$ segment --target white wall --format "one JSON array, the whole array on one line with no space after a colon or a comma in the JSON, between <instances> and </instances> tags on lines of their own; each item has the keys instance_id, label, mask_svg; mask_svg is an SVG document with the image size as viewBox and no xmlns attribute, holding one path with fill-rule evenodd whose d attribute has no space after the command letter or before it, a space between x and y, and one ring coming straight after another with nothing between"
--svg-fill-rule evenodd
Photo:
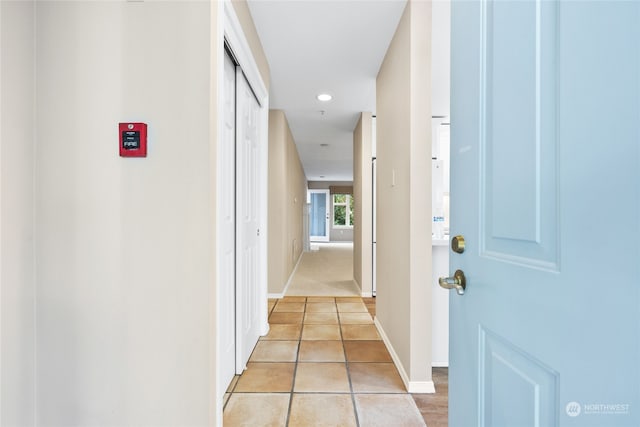
<instances>
[{"instance_id":1,"label":"white wall","mask_svg":"<svg viewBox=\"0 0 640 427\"><path fill-rule=\"evenodd\" d=\"M105 425L202 426L208 423L215 408L212 399L214 351L213 306L213 190L211 144L215 114L211 106L215 59L211 47L216 11L206 2L38 2L37 7L37 149L36 198L38 315L37 320L38 424L43 425ZM118 121L145 121L149 126L149 157L144 159L123 159L117 155Z\"/></svg>"},{"instance_id":2,"label":"white wall","mask_svg":"<svg viewBox=\"0 0 640 427\"><path fill-rule=\"evenodd\" d=\"M450 58L451 4L451 0L438 0L432 2L432 39L431 43L432 53L432 115L449 117L450 107Z\"/></svg>"},{"instance_id":3,"label":"white wall","mask_svg":"<svg viewBox=\"0 0 640 427\"><path fill-rule=\"evenodd\" d=\"M439 180L434 169L434 176L432 192L432 200L435 206L442 205L445 218L444 226L448 231L449 223L449 147L448 142L441 145L439 139L443 129L440 123L449 122L450 108L450 74L451 0L440 0L432 2L432 107L432 115L438 117L432 119L432 155L442 161L441 175ZM438 277L445 277L449 275L449 261L448 238L441 242L434 242L432 264L432 319L433 323L432 336L432 366L448 366L449 328L449 299L450 291L440 288L438 282Z\"/></svg>"},{"instance_id":4,"label":"white wall","mask_svg":"<svg viewBox=\"0 0 640 427\"><path fill-rule=\"evenodd\" d=\"M330 242L353 242L353 228L343 228L331 226L330 231Z\"/></svg>"},{"instance_id":5,"label":"white wall","mask_svg":"<svg viewBox=\"0 0 640 427\"><path fill-rule=\"evenodd\" d=\"M26 427L35 425L35 334L34 223L33 219L34 195L34 48L34 2L28 1L15 2L1 1L0 6L0 312L1 318L0 353L0 425Z\"/></svg>"}]
</instances>

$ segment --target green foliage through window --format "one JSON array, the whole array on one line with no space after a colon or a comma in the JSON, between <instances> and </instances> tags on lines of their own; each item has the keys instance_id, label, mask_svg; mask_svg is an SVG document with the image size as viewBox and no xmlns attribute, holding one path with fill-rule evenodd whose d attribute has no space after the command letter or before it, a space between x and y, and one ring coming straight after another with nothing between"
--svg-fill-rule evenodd
<instances>
[{"instance_id":1,"label":"green foliage through window","mask_svg":"<svg viewBox=\"0 0 640 427\"><path fill-rule=\"evenodd\" d=\"M353 226L354 222L354 200L351 194L333 194L333 222L334 226Z\"/></svg>"}]
</instances>

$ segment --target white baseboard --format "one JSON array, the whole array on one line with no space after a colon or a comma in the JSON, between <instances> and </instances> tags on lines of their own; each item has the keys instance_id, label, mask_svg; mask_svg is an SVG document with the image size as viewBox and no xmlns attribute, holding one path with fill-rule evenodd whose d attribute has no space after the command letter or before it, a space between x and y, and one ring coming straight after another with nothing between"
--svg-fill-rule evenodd
<instances>
[{"instance_id":1,"label":"white baseboard","mask_svg":"<svg viewBox=\"0 0 640 427\"><path fill-rule=\"evenodd\" d=\"M265 324L263 324L259 335L264 336L268 335L270 328L270 326L268 322Z\"/></svg>"},{"instance_id":2,"label":"white baseboard","mask_svg":"<svg viewBox=\"0 0 640 427\"><path fill-rule=\"evenodd\" d=\"M435 393L435 386L433 381L410 381L408 376L400 360L400 359L383 329L376 316L374 323L384 343L388 350L397 369L406 388L409 393Z\"/></svg>"},{"instance_id":3,"label":"white baseboard","mask_svg":"<svg viewBox=\"0 0 640 427\"><path fill-rule=\"evenodd\" d=\"M432 367L449 367L449 363L447 361L435 362L437 361L432 361Z\"/></svg>"},{"instance_id":4,"label":"white baseboard","mask_svg":"<svg viewBox=\"0 0 640 427\"><path fill-rule=\"evenodd\" d=\"M414 381L409 383L408 391L409 393L422 394L430 394L435 393L435 386L433 381Z\"/></svg>"},{"instance_id":5,"label":"white baseboard","mask_svg":"<svg viewBox=\"0 0 640 427\"><path fill-rule=\"evenodd\" d=\"M361 292L361 297L364 298L368 298L373 297L373 295L371 291L362 291L362 287L358 281L357 281L354 276L353 281L358 288Z\"/></svg>"},{"instance_id":6,"label":"white baseboard","mask_svg":"<svg viewBox=\"0 0 640 427\"><path fill-rule=\"evenodd\" d=\"M270 293L268 294L268 298L275 299L281 299L285 296L287 291L291 284L293 278L300 264L304 251L302 251L299 256L297 261L286 283L282 292L280 293Z\"/></svg>"}]
</instances>

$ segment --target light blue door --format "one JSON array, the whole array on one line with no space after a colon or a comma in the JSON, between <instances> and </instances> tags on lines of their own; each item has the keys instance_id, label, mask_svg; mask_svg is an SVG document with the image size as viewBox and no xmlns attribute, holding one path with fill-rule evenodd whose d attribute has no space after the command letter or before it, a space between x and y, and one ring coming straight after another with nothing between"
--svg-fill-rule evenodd
<instances>
[{"instance_id":1,"label":"light blue door","mask_svg":"<svg viewBox=\"0 0 640 427\"><path fill-rule=\"evenodd\" d=\"M309 190L310 196L310 224L309 228L310 232L310 241L323 242L328 242L330 238L330 233L329 224L330 213L329 209L330 205L329 200L330 194L330 190Z\"/></svg>"},{"instance_id":2,"label":"light blue door","mask_svg":"<svg viewBox=\"0 0 640 427\"><path fill-rule=\"evenodd\" d=\"M492 426L640 426L640 249L640 1L452 1L451 234L465 236L465 253L451 252L450 266L464 271L467 286L464 295L450 294L449 427Z\"/></svg>"}]
</instances>

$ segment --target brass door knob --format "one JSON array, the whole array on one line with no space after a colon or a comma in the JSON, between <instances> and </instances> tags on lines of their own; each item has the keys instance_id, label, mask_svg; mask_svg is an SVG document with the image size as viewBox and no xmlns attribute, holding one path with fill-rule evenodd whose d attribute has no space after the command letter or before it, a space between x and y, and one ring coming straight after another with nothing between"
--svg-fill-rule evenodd
<instances>
[{"instance_id":1,"label":"brass door knob","mask_svg":"<svg viewBox=\"0 0 640 427\"><path fill-rule=\"evenodd\" d=\"M457 270L452 277L443 277L439 278L439 284L442 288L449 289L455 289L458 295L463 295L465 291L466 287L466 279L463 270Z\"/></svg>"}]
</instances>

